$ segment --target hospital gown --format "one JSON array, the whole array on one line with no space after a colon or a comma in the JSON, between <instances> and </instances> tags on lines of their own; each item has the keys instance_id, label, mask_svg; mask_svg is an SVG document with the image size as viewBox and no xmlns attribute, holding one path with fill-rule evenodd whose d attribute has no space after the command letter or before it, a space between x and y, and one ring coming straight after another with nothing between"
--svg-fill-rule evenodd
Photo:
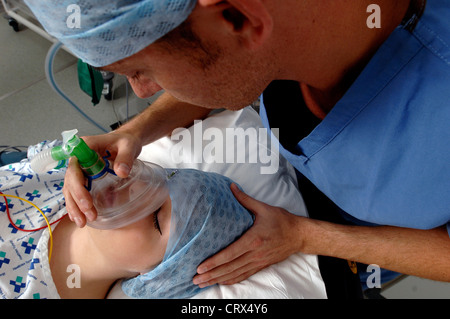
<instances>
[{"instance_id":1,"label":"hospital gown","mask_svg":"<svg viewBox=\"0 0 450 319\"><path fill-rule=\"evenodd\" d=\"M26 230L35 229L46 226L46 222L37 209L28 203L14 198L0 196L0 298L7 299L21 298L26 299L51 299L60 298L52 278L48 256L49 232L47 228L33 232L26 232L20 231L13 227L8 219L6 206L7 204L12 221L20 228ZM64 171L52 171L48 173L38 175L32 172L28 161L8 165L0 168L0 191L5 194L18 196L31 202L41 209L46 215L50 223L59 220L65 213L64 202L62 191L64 176ZM57 223L52 226L53 230Z\"/></svg>"}]
</instances>

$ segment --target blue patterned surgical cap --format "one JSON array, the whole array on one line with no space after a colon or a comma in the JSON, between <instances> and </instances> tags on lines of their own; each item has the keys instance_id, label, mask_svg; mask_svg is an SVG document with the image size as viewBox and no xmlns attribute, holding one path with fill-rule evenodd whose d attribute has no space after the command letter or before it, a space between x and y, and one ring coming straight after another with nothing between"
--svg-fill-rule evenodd
<instances>
[{"instance_id":1,"label":"blue patterned surgical cap","mask_svg":"<svg viewBox=\"0 0 450 319\"><path fill-rule=\"evenodd\" d=\"M245 231L253 224L253 215L240 205L230 190L231 180L219 174L189 169L179 169L169 180L170 195L172 203L172 212L169 238L164 257L162 262L148 273L127 280L122 283L122 289L128 295L135 298L189 298L203 290L193 283L193 278L200 263L235 241Z\"/></svg>"},{"instance_id":2,"label":"blue patterned surgical cap","mask_svg":"<svg viewBox=\"0 0 450 319\"><path fill-rule=\"evenodd\" d=\"M105 66L130 56L143 49L172 30L185 21L195 6L197 0L24 0L28 6L47 32L61 42L74 54L87 63L95 67Z\"/></svg>"}]
</instances>

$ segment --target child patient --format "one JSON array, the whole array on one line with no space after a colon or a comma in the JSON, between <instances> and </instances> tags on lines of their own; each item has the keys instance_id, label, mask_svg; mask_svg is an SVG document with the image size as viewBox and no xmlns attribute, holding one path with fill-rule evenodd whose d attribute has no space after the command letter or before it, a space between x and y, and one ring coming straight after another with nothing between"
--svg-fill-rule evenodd
<instances>
[{"instance_id":1,"label":"child patient","mask_svg":"<svg viewBox=\"0 0 450 319\"><path fill-rule=\"evenodd\" d=\"M146 217L127 226L111 230L105 230L89 227L79 228L65 216L64 200L61 189L64 178L64 170L36 175L31 169L27 160L0 168L0 189L2 193L22 197L34 203L47 215L53 230L53 249L50 263L48 258L49 234L44 220L35 208L15 198L0 196L0 298L104 298L113 284L119 279L123 279L122 288L127 295L136 298L188 298L202 290L191 282L197 267L202 261L230 244L253 224L253 216L236 201L229 188L232 181L222 175L187 169L167 170L169 195L161 207ZM8 219L7 210L12 221L21 231L13 227ZM22 230L40 229L29 233Z\"/></svg>"}]
</instances>

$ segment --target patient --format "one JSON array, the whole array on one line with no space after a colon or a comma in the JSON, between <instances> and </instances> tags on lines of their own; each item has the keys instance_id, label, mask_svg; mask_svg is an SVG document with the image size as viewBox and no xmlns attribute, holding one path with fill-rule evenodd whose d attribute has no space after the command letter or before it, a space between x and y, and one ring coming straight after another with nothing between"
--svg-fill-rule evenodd
<instances>
[{"instance_id":1,"label":"patient","mask_svg":"<svg viewBox=\"0 0 450 319\"><path fill-rule=\"evenodd\" d=\"M188 169L168 170L170 195L159 209L142 220L116 230L101 230L90 227L79 228L67 218L61 218L65 215L64 202L61 189L65 171L54 171L50 174L37 175L32 172L27 161L10 165L0 168L0 189L1 193L17 195L31 201L47 213L51 222L58 221L53 226L53 249L51 263L48 262L48 246L49 234L45 227L34 232L21 232L12 227L7 218L5 201L0 201L0 298L104 298L113 284L119 279L130 278L122 283L122 289L128 296L136 298L188 298L202 290L191 282L199 263L230 244L253 224L253 216L238 203L230 191L231 180L221 175ZM43 219L34 208L16 199L7 198L8 206L12 220L20 228L27 230L45 226Z\"/></svg>"}]
</instances>

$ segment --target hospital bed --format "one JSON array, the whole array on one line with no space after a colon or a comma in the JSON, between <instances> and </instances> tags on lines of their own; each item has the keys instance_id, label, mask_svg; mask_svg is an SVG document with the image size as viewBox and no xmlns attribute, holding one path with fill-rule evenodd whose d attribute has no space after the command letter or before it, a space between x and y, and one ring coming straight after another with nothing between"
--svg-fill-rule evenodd
<instances>
[{"instance_id":1,"label":"hospital bed","mask_svg":"<svg viewBox=\"0 0 450 319\"><path fill-rule=\"evenodd\" d=\"M297 188L297 182L294 169L285 159L280 157L275 146L269 143L270 139L258 139L256 143L250 143L249 139L229 138L226 133L230 130L242 130L239 132L256 132L267 137L267 131L263 128L259 116L250 106L242 110L234 112L226 110L214 113L204 120L197 122L188 129L174 131L170 137L165 137L149 145L144 146L139 158L144 160L153 162L167 168L191 168L218 173L229 177L238 183L247 194L268 204L282 207L295 214L303 216L308 216L304 202ZM253 298L262 299L269 298L273 299L292 298L327 298L325 286L319 269L317 256L297 253L282 262L272 265L241 282L233 285L217 285L203 291L192 298L199 299L230 299L248 299ZM220 163L220 157L215 156L221 151L207 152L213 140L211 132L215 133L215 138L224 137L223 146L226 151L236 151L236 157L232 160L228 159ZM120 280L114 285L107 298L114 299L123 299L130 298L123 293ZM255 160L251 161L251 155L265 151L269 156L270 161ZM186 146L180 154L180 135L185 138L182 145ZM45 194L45 183L41 183L43 189L41 194ZM42 196L55 199L55 194ZM41 202L46 202L47 198L40 198Z\"/></svg>"},{"instance_id":2,"label":"hospital bed","mask_svg":"<svg viewBox=\"0 0 450 319\"><path fill-rule=\"evenodd\" d=\"M9 24L16 32L20 31L19 25L22 24L24 25L38 34L52 42L58 41L52 37L46 32L35 18L33 14L29 8L25 4L22 0L1 0L4 9L7 15L8 20Z\"/></svg>"},{"instance_id":3,"label":"hospital bed","mask_svg":"<svg viewBox=\"0 0 450 319\"><path fill-rule=\"evenodd\" d=\"M0 0L6 13L9 25L13 28L15 32L19 32L21 24L53 43L58 43L58 40L46 32L42 26L37 20L32 12L22 0ZM106 100L111 100L112 98L114 74L113 72L101 71L104 82L102 93ZM60 47L73 56L71 51L64 45Z\"/></svg>"}]
</instances>

